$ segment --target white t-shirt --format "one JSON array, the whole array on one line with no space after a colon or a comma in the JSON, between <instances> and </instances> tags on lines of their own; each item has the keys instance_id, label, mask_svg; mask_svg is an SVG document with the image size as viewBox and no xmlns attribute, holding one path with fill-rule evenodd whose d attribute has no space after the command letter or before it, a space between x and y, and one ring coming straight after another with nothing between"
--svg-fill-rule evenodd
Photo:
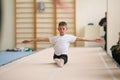
<instances>
[{"instance_id":1,"label":"white t-shirt","mask_svg":"<svg viewBox=\"0 0 120 80\"><path fill-rule=\"evenodd\" d=\"M57 36L49 38L50 43L52 43L54 47L55 53L57 55L63 54L67 54L68 53L68 49L70 45L70 43L75 41L76 39L76 37L72 35L66 35L62 36Z\"/></svg>"}]
</instances>

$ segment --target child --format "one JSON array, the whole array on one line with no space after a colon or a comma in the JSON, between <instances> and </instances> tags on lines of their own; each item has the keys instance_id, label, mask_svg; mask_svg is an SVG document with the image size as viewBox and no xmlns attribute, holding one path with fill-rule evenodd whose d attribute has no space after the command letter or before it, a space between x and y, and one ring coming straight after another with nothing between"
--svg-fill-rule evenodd
<instances>
[{"instance_id":1,"label":"child","mask_svg":"<svg viewBox=\"0 0 120 80\"><path fill-rule=\"evenodd\" d=\"M98 42L102 42L102 39L92 39L94 40L85 39L71 35L69 35L65 34L67 30L67 23L65 22L60 22L58 26L58 30L60 35L58 36L47 38L39 38L31 40L24 40L23 43L27 43L35 41L49 41L52 45L53 43L54 51L54 56L53 57L54 61L59 65L57 66L63 67L63 65L67 63L68 59L67 53L68 55L68 50L70 43L77 41L83 41Z\"/></svg>"},{"instance_id":2,"label":"child","mask_svg":"<svg viewBox=\"0 0 120 80\"><path fill-rule=\"evenodd\" d=\"M103 27L105 34L104 33L104 37L105 43L104 48L107 52L107 12L105 12L105 17L100 20L99 25Z\"/></svg>"}]
</instances>

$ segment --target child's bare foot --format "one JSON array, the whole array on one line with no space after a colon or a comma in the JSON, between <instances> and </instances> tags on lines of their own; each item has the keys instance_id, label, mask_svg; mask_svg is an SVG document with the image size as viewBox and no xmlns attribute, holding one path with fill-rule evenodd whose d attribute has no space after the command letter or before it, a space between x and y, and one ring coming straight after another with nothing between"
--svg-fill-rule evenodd
<instances>
[{"instance_id":1,"label":"child's bare foot","mask_svg":"<svg viewBox=\"0 0 120 80\"><path fill-rule=\"evenodd\" d=\"M64 63L64 60L62 59L54 59L57 64L59 67L63 67Z\"/></svg>"}]
</instances>

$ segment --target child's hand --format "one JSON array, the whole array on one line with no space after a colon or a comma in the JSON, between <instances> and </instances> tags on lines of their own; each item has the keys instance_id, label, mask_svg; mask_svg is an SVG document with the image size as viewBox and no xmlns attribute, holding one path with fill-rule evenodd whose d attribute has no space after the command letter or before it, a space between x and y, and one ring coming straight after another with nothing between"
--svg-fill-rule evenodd
<instances>
[{"instance_id":1,"label":"child's hand","mask_svg":"<svg viewBox=\"0 0 120 80\"><path fill-rule=\"evenodd\" d=\"M95 42L103 42L103 39L102 39L98 38L100 39L95 39Z\"/></svg>"},{"instance_id":2,"label":"child's hand","mask_svg":"<svg viewBox=\"0 0 120 80\"><path fill-rule=\"evenodd\" d=\"M28 43L32 41L29 40L26 40L22 41L22 43Z\"/></svg>"}]
</instances>

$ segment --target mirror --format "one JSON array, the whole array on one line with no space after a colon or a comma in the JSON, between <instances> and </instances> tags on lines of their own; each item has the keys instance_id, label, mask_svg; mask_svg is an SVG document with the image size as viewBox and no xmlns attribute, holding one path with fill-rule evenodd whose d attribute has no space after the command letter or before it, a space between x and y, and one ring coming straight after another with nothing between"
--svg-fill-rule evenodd
<instances>
[{"instance_id":1,"label":"mirror","mask_svg":"<svg viewBox=\"0 0 120 80\"><path fill-rule=\"evenodd\" d=\"M77 30L76 28L77 32L77 35L81 37L85 37L84 28L86 26L88 26L89 22L91 24L92 22L93 26L99 26L99 23L102 18L105 17L105 12L107 12L107 0L76 0L76 22ZM83 45L83 46L86 44L82 43L81 42L80 46Z\"/></svg>"},{"instance_id":2,"label":"mirror","mask_svg":"<svg viewBox=\"0 0 120 80\"><path fill-rule=\"evenodd\" d=\"M83 37L83 27L87 25L89 23L94 23L94 25L98 25L98 23L102 17L103 18L105 16L104 14L107 10L107 0L76 0L76 23L77 29L76 27L77 36ZM11 17L9 18L13 19L13 20L10 20L13 22L10 22L12 26L11 27L15 26L14 25L14 20L15 19L11 18L14 16L8 16L14 13L14 9L13 6L10 5L15 5L12 3L15 3L11 1L12 2L7 5L8 6L3 7L5 8L4 12L5 11L7 15L7 12L9 12L9 15L5 16L5 18L8 17L6 18ZM11 32L14 32L14 29L11 29L11 31L9 30ZM4 3L5 5L6 0L2 0ZM3 41L7 41L7 40L3 38L2 42ZM12 43L13 39L14 38L10 39ZM8 23L4 25L5 26L7 26ZM6 9L10 8L9 10ZM5 28L4 26L5 29L9 27L7 27ZM6 33L5 36L7 36ZM1 43L4 44L4 43L5 42ZM12 34L14 33L10 33ZM0 38L1 40L1 36ZM82 44L81 46L83 46ZM14 44L13 45L14 47Z\"/></svg>"}]
</instances>

